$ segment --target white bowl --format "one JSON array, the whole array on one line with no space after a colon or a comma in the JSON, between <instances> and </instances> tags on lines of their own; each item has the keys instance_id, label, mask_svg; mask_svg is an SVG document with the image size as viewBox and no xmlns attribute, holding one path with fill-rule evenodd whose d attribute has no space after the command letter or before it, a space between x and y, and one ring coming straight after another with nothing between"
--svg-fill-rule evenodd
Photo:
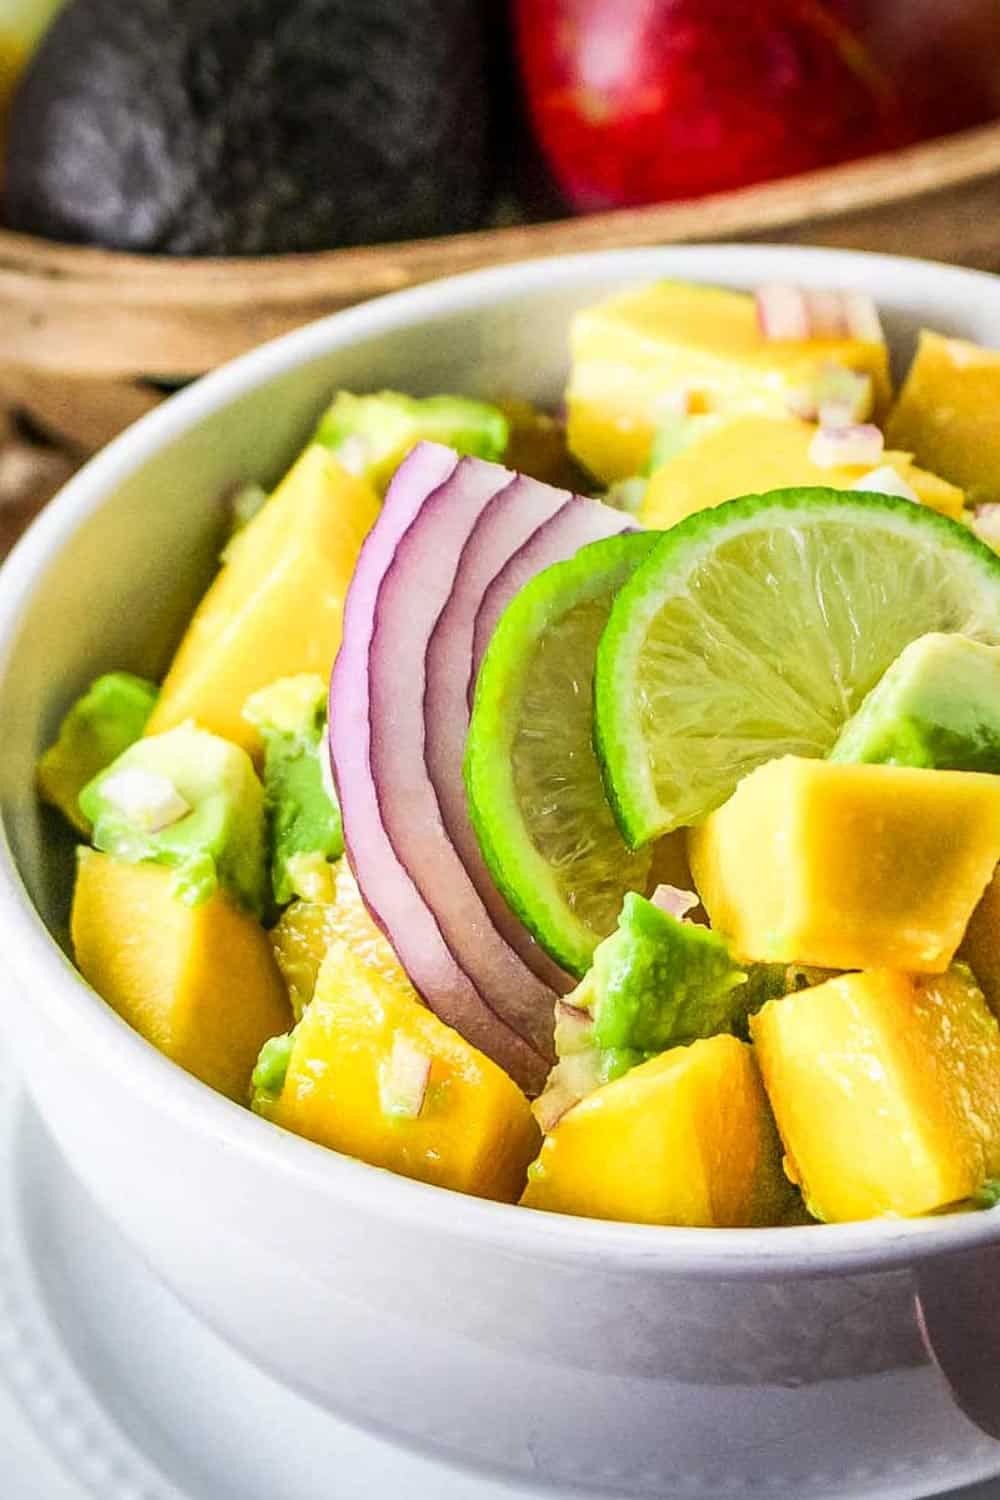
<instances>
[{"instance_id":1,"label":"white bowl","mask_svg":"<svg viewBox=\"0 0 1000 1500\"><path fill-rule=\"evenodd\" d=\"M1000 345L1000 281L975 273L891 258L785 248L686 248L587 256L481 272L370 303L278 340L199 382L125 434L73 480L17 547L0 575L0 817L0 921L5 957L4 1018L33 1098L80 1179L169 1285L206 1320L267 1369L339 1414L468 1463L502 1470L540 1486L587 1487L633 1496L916 1496L1000 1472L1000 1214L751 1232L663 1229L562 1218L468 1199L392 1176L285 1134L201 1086L145 1044L82 982L63 952L72 845L34 802L32 766L69 701L97 672L118 666L157 673L212 566L222 492L241 478L275 479L303 441L333 386L519 395L554 403L565 381L567 317L574 308L625 282L668 275L749 287L767 278L864 288L879 300L895 343L906 349L920 321Z\"/></svg>"}]
</instances>

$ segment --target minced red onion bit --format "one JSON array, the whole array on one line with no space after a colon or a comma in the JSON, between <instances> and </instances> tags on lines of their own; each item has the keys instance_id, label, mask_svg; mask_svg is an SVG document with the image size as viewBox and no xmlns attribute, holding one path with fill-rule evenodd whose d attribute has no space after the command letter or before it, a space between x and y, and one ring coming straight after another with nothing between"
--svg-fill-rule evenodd
<instances>
[{"instance_id":1,"label":"minced red onion bit","mask_svg":"<svg viewBox=\"0 0 1000 1500\"><path fill-rule=\"evenodd\" d=\"M971 527L974 533L982 540L994 548L1000 548L1000 503L986 502L976 506L972 512Z\"/></svg>"},{"instance_id":2,"label":"minced red onion bit","mask_svg":"<svg viewBox=\"0 0 1000 1500\"><path fill-rule=\"evenodd\" d=\"M666 884L659 884L651 897L652 904L678 919L683 920L688 912L698 906L699 898L695 893Z\"/></svg>"},{"instance_id":3,"label":"minced red onion bit","mask_svg":"<svg viewBox=\"0 0 1000 1500\"><path fill-rule=\"evenodd\" d=\"M380 1079L380 1100L383 1113L394 1118L416 1119L420 1115L425 1099L431 1067L431 1057L411 1041L404 1033L396 1032L391 1053Z\"/></svg>"},{"instance_id":4,"label":"minced red onion bit","mask_svg":"<svg viewBox=\"0 0 1000 1500\"><path fill-rule=\"evenodd\" d=\"M813 437L808 454L810 461L819 467L828 468L844 465L876 465L884 450L884 439L880 430L871 423L834 427L820 427Z\"/></svg>"},{"instance_id":5,"label":"minced red onion bit","mask_svg":"<svg viewBox=\"0 0 1000 1500\"><path fill-rule=\"evenodd\" d=\"M767 339L806 340L810 337L811 325L809 308L803 290L797 286L781 283L771 283L761 286L755 293L756 311L761 332Z\"/></svg>"},{"instance_id":6,"label":"minced red onion bit","mask_svg":"<svg viewBox=\"0 0 1000 1500\"><path fill-rule=\"evenodd\" d=\"M863 475L852 485L851 489L879 493L899 497L918 504L920 499L906 480L890 465L883 465Z\"/></svg>"}]
</instances>

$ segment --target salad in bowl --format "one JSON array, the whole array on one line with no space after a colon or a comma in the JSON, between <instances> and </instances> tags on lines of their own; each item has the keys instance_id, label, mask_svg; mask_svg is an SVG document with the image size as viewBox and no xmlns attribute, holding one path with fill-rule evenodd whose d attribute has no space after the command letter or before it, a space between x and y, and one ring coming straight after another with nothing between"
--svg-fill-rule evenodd
<instances>
[{"instance_id":1,"label":"salad in bowl","mask_svg":"<svg viewBox=\"0 0 1000 1500\"><path fill-rule=\"evenodd\" d=\"M1 1025L31 1105L100 1209L184 1304L263 1370L322 1409L424 1451L540 1489L645 1498L917 1496L999 1473L1000 1217L988 1210L996 1178L993 1008L995 534L992 419L1000 293L990 276L891 258L765 246L694 246L497 267L356 307L260 349L181 392L92 460L27 532L4 567L0 599L0 928L6 941Z\"/></svg>"},{"instance_id":2,"label":"salad in bowl","mask_svg":"<svg viewBox=\"0 0 1000 1500\"><path fill-rule=\"evenodd\" d=\"M73 958L84 978L147 1041L201 1081L286 1131L411 1179L535 1210L658 1226L756 1228L974 1212L1000 1195L1000 568L995 419L1000 353L928 328L897 391L875 299L859 289L771 280L747 291L661 278L598 296L573 314L569 376L558 416L520 399L338 388L292 466L272 489L244 482L229 497L217 571L190 617L161 682L109 665L72 704L38 763L37 788L79 838L70 925Z\"/></svg>"}]
</instances>

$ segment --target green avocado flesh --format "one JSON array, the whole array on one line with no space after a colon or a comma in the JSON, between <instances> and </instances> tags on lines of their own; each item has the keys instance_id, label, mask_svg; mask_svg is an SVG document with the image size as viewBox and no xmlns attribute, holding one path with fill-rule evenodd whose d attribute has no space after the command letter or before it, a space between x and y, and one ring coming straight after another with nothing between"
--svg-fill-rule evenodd
<instances>
[{"instance_id":1,"label":"green avocado flesh","mask_svg":"<svg viewBox=\"0 0 1000 1500\"><path fill-rule=\"evenodd\" d=\"M829 754L830 760L966 771L1000 773L1000 647L987 645L960 635L933 633L917 638L904 649L844 727Z\"/></svg>"},{"instance_id":2,"label":"green avocado flesh","mask_svg":"<svg viewBox=\"0 0 1000 1500\"><path fill-rule=\"evenodd\" d=\"M493 405L464 397L442 395L419 399L390 391L360 397L341 390L323 416L317 429L316 440L329 449L348 470L370 481L381 494L401 461L419 441L434 441L452 448L461 454L495 462L503 457L509 441L509 425L503 413Z\"/></svg>"},{"instance_id":3,"label":"green avocado flesh","mask_svg":"<svg viewBox=\"0 0 1000 1500\"><path fill-rule=\"evenodd\" d=\"M252 1075L253 1106L262 1099L273 1100L279 1097L283 1088L294 1044L294 1034L290 1032L269 1039L262 1048Z\"/></svg>"},{"instance_id":4,"label":"green avocado flesh","mask_svg":"<svg viewBox=\"0 0 1000 1500\"><path fill-rule=\"evenodd\" d=\"M175 894L191 905L210 898L220 886L238 903L258 916L264 911L266 891L264 792L248 755L241 748L188 722L162 734L138 740L86 786L80 794L80 806L92 825L95 847L125 862L153 861L177 869ZM136 783L171 792L179 799L179 814L163 813L164 823L134 805ZM130 796L125 796L122 773L126 773Z\"/></svg>"},{"instance_id":5,"label":"green avocado flesh","mask_svg":"<svg viewBox=\"0 0 1000 1500\"><path fill-rule=\"evenodd\" d=\"M627 1049L644 1053L658 1053L676 1045L736 1028L746 1012L741 992L746 990L746 974L733 963L724 940L707 928L678 919L632 891L625 896L617 930L596 947L592 968L568 1002L593 1014L592 1043L600 1049Z\"/></svg>"},{"instance_id":6,"label":"green avocado flesh","mask_svg":"<svg viewBox=\"0 0 1000 1500\"><path fill-rule=\"evenodd\" d=\"M61 723L56 741L40 758L37 776L40 795L62 812L78 831L89 834L89 823L79 805L79 795L84 786L141 736L156 701L158 689L155 683L126 672L114 672L99 676L68 711Z\"/></svg>"},{"instance_id":7,"label":"green avocado flesh","mask_svg":"<svg viewBox=\"0 0 1000 1500\"><path fill-rule=\"evenodd\" d=\"M252 695L243 713L259 730L265 743L264 779L272 884L275 901L284 906L296 896L315 900L316 892L308 887L309 876L342 854L344 848L340 812L323 769L326 720L326 685L319 676L303 676L284 679Z\"/></svg>"}]
</instances>

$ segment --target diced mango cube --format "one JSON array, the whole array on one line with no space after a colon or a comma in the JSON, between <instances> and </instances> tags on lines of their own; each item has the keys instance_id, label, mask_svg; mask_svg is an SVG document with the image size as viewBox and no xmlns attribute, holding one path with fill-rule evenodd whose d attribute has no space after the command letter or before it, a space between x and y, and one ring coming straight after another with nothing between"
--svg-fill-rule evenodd
<instances>
[{"instance_id":1,"label":"diced mango cube","mask_svg":"<svg viewBox=\"0 0 1000 1500\"><path fill-rule=\"evenodd\" d=\"M842 465L827 469L812 462L809 451L817 427L793 417L753 414L734 417L711 429L654 471L645 492L639 519L650 528L667 529L692 514L741 495L800 485L826 486L836 489L851 489L874 467L870 465ZM912 489L921 503L957 519L962 513L964 498L961 490L916 467L908 453L885 452L878 465L893 469Z\"/></svg>"},{"instance_id":2,"label":"diced mango cube","mask_svg":"<svg viewBox=\"0 0 1000 1500\"><path fill-rule=\"evenodd\" d=\"M328 1147L412 1178L484 1197L514 1202L524 1185L527 1166L538 1150L539 1135L526 1098L505 1072L422 1005L415 992L390 983L340 941L334 941L322 963L313 999L293 1035L287 1070L277 1097L256 1096L254 1109L281 1126ZM415 1099L413 1113L394 1111L386 1097L397 1049L430 1062L425 1091Z\"/></svg>"},{"instance_id":3,"label":"diced mango cube","mask_svg":"<svg viewBox=\"0 0 1000 1500\"><path fill-rule=\"evenodd\" d=\"M1000 778L986 774L867 764L842 764L789 756L764 764L741 782L730 800L689 833L689 857L697 889L712 922L741 960L793 962L836 969L889 967L939 973L947 969L1000 856Z\"/></svg>"},{"instance_id":4,"label":"diced mango cube","mask_svg":"<svg viewBox=\"0 0 1000 1500\"><path fill-rule=\"evenodd\" d=\"M784 1219L793 1194L782 1170L780 1144L750 1046L733 1037L721 1035L662 1053L588 1095L559 1120L545 1141L521 1201L527 1207L596 1218L666 1225L730 1227L776 1224Z\"/></svg>"},{"instance_id":5,"label":"diced mango cube","mask_svg":"<svg viewBox=\"0 0 1000 1500\"><path fill-rule=\"evenodd\" d=\"M970 920L958 956L969 965L992 1010L1000 1018L1000 870L994 874Z\"/></svg>"},{"instance_id":6,"label":"diced mango cube","mask_svg":"<svg viewBox=\"0 0 1000 1500\"><path fill-rule=\"evenodd\" d=\"M243 717L242 709L251 693L281 678L306 673L328 677L340 642L344 599L362 543L376 516L379 504L371 487L342 468L323 447L309 446L267 503L233 541L221 571L199 605L176 654L147 727L147 734L158 734L189 719L259 755L262 747L258 730Z\"/></svg>"},{"instance_id":7,"label":"diced mango cube","mask_svg":"<svg viewBox=\"0 0 1000 1500\"><path fill-rule=\"evenodd\" d=\"M290 1013L283 983L262 926L220 892L198 905L187 905L173 894L175 871L152 863L128 864L91 850L81 848L72 911L72 941L77 964L86 980L127 1022L176 1063L237 1102L248 1103L251 1074L262 1043L289 1025Z\"/></svg>"},{"instance_id":8,"label":"diced mango cube","mask_svg":"<svg viewBox=\"0 0 1000 1500\"><path fill-rule=\"evenodd\" d=\"M372 919L364 905L357 884L345 858L337 864L334 880L335 899L331 903L296 900L286 908L270 935L278 965L285 980L296 1019L300 1017L312 998L322 961L333 941L339 939L347 943L354 954L377 972L381 981L412 996L412 987L388 940Z\"/></svg>"},{"instance_id":9,"label":"diced mango cube","mask_svg":"<svg viewBox=\"0 0 1000 1500\"><path fill-rule=\"evenodd\" d=\"M887 970L841 975L819 986L768 1003L750 1022L761 1071L786 1149L790 1174L800 1183L809 1209L822 1220L841 1221L930 1212L967 1198L1000 1169L1000 1029L967 969L959 965L941 976L913 976Z\"/></svg>"},{"instance_id":10,"label":"diced mango cube","mask_svg":"<svg viewBox=\"0 0 1000 1500\"><path fill-rule=\"evenodd\" d=\"M921 332L917 352L887 423L887 438L891 445L912 451L920 463L965 489L970 503L1000 500L1000 350L985 348L964 339L949 338L927 330Z\"/></svg>"},{"instance_id":11,"label":"diced mango cube","mask_svg":"<svg viewBox=\"0 0 1000 1500\"><path fill-rule=\"evenodd\" d=\"M785 415L788 390L809 383L823 365L833 363L872 375L876 413L884 411L891 396L888 356L885 344L848 339L776 340L764 338L758 324L754 299L746 294L714 287L673 282L659 282L626 291L578 312L571 328L572 369L567 395L569 449L604 484L644 471L658 426L683 403L688 410Z\"/></svg>"}]
</instances>

